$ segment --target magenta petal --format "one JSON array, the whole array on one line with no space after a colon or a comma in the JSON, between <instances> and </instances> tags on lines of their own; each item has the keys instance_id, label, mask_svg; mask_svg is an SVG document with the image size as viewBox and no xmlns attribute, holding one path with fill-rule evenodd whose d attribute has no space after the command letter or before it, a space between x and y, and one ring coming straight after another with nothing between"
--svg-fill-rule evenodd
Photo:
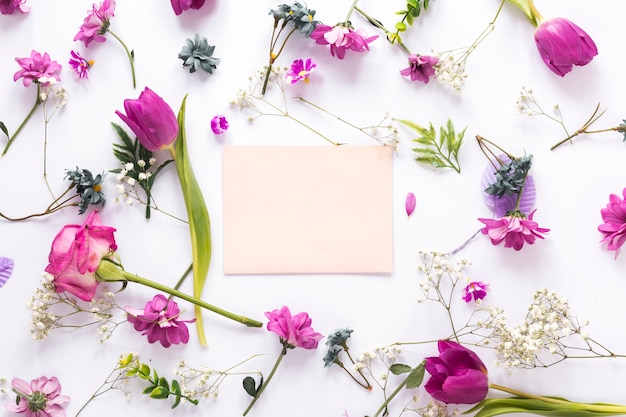
<instances>
[{"instance_id":1,"label":"magenta petal","mask_svg":"<svg viewBox=\"0 0 626 417\"><path fill-rule=\"evenodd\" d=\"M0 257L0 288L6 283L11 276L14 266L14 260L9 258L4 257Z\"/></svg>"},{"instance_id":2,"label":"magenta petal","mask_svg":"<svg viewBox=\"0 0 626 417\"><path fill-rule=\"evenodd\" d=\"M407 216L411 215L415 209L416 205L416 199L415 195L411 192L409 192L406 197L405 206Z\"/></svg>"}]
</instances>

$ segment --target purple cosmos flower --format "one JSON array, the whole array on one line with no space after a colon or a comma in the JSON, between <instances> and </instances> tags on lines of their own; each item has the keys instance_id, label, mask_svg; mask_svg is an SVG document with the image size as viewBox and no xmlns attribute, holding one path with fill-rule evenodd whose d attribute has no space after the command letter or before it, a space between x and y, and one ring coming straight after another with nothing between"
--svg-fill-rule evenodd
<instances>
[{"instance_id":1,"label":"purple cosmos flower","mask_svg":"<svg viewBox=\"0 0 626 417\"><path fill-rule=\"evenodd\" d=\"M476 281L472 281L464 289L464 294L462 298L467 303L471 302L472 300L476 301L484 299L486 297L488 288L488 284Z\"/></svg>"},{"instance_id":2,"label":"purple cosmos flower","mask_svg":"<svg viewBox=\"0 0 626 417\"><path fill-rule=\"evenodd\" d=\"M186 320L179 320L180 310L176 302L172 300L168 300L165 296L158 294L146 304L143 310L135 309L131 307L125 307L126 312L128 313L127 320L134 325L135 330L142 332L142 335L147 335L149 344L158 341L165 347L169 347L173 344L186 344L189 340L189 332L186 323L193 323L196 319Z\"/></svg>"},{"instance_id":3,"label":"purple cosmos flower","mask_svg":"<svg viewBox=\"0 0 626 417\"><path fill-rule=\"evenodd\" d=\"M483 400L488 392L488 375L486 367L479 357L472 351L455 342L440 339L438 343L439 356L426 358L425 369L431 376L424 386L425 390L436 400L449 404L473 404Z\"/></svg>"},{"instance_id":4,"label":"purple cosmos flower","mask_svg":"<svg viewBox=\"0 0 626 417\"><path fill-rule=\"evenodd\" d=\"M42 55L34 50L31 53L30 57L19 58L15 58L16 62L20 65L21 69L14 74L14 82L21 78L23 79L23 85L27 87L33 82L39 82L40 78L47 81L40 83L43 85L49 85L49 80L54 79L58 82L60 81L60 73L62 66L51 59L47 52Z\"/></svg>"},{"instance_id":5,"label":"purple cosmos flower","mask_svg":"<svg viewBox=\"0 0 626 417\"><path fill-rule=\"evenodd\" d=\"M409 192L406 197L405 204L405 209L408 217L412 214L415 209L416 205L416 199L415 195L411 192Z\"/></svg>"},{"instance_id":6,"label":"purple cosmos flower","mask_svg":"<svg viewBox=\"0 0 626 417\"><path fill-rule=\"evenodd\" d=\"M226 132L229 126L229 124L225 116L221 115L217 115L212 118L210 125L211 123L211 128L214 134L218 135Z\"/></svg>"},{"instance_id":7,"label":"purple cosmos flower","mask_svg":"<svg viewBox=\"0 0 626 417\"><path fill-rule=\"evenodd\" d=\"M588 64L598 53L595 43L588 34L579 27L570 21L564 18L554 18L542 22L536 30L534 36L537 47L544 62L552 71L562 77L571 71L574 65L581 66Z\"/></svg>"},{"instance_id":8,"label":"purple cosmos flower","mask_svg":"<svg viewBox=\"0 0 626 417\"><path fill-rule=\"evenodd\" d=\"M604 223L597 228L605 237L600 242L607 242L609 250L615 250L615 258L617 258L621 248L626 240L626 187L622 192L623 199L612 193L609 198L609 202L605 208L601 209L601 213Z\"/></svg>"},{"instance_id":9,"label":"purple cosmos flower","mask_svg":"<svg viewBox=\"0 0 626 417\"><path fill-rule=\"evenodd\" d=\"M518 211L511 212L505 216L498 219L493 219L479 218L478 220L486 225L481 230L482 234L487 234L494 246L498 245L505 240L505 248L513 247L517 252L522 249L524 243L534 244L535 240L544 238L541 234L551 231L549 229L539 227L538 223L532 220L536 210L533 210L528 217Z\"/></svg>"},{"instance_id":10,"label":"purple cosmos flower","mask_svg":"<svg viewBox=\"0 0 626 417\"><path fill-rule=\"evenodd\" d=\"M116 5L115 0L104 0L99 5L93 4L91 9L88 13L73 40L76 41L83 41L87 48L92 41L103 42L107 39L103 36L106 32L110 24L110 20L114 15L115 7Z\"/></svg>"},{"instance_id":11,"label":"purple cosmos flower","mask_svg":"<svg viewBox=\"0 0 626 417\"><path fill-rule=\"evenodd\" d=\"M180 15L184 11L191 9L200 9L204 4L206 0L171 0L171 5L176 15Z\"/></svg>"},{"instance_id":12,"label":"purple cosmos flower","mask_svg":"<svg viewBox=\"0 0 626 417\"><path fill-rule=\"evenodd\" d=\"M279 335L282 343L291 348L298 347L306 349L316 349L318 345L318 341L323 338L323 334L317 333L310 326L312 321L306 312L302 312L292 316L288 307L284 306L279 310L277 309L270 312L266 312L265 315L268 319L267 329Z\"/></svg>"},{"instance_id":13,"label":"purple cosmos flower","mask_svg":"<svg viewBox=\"0 0 626 417\"><path fill-rule=\"evenodd\" d=\"M56 377L49 378L43 376L33 379L30 383L18 378L12 379L12 389L17 395L17 399L5 403L5 409L14 413L23 413L28 417L65 417L66 413L62 407L70 401L70 396L61 395L61 385Z\"/></svg>"},{"instance_id":14,"label":"purple cosmos flower","mask_svg":"<svg viewBox=\"0 0 626 417\"><path fill-rule=\"evenodd\" d=\"M68 63L69 63L73 70L80 79L88 79L88 71L90 67L94 64L93 60L88 61L77 52L73 50L71 52L72 59L71 57Z\"/></svg>"},{"instance_id":15,"label":"purple cosmos flower","mask_svg":"<svg viewBox=\"0 0 626 417\"><path fill-rule=\"evenodd\" d=\"M14 268L14 260L10 258L4 257L0 257L0 289L6 283L11 276Z\"/></svg>"},{"instance_id":16,"label":"purple cosmos flower","mask_svg":"<svg viewBox=\"0 0 626 417\"><path fill-rule=\"evenodd\" d=\"M406 68L400 71L401 75L410 77L411 81L423 81L426 85L429 81L429 78L435 74L435 68L438 62L438 58L430 56L412 54L408 56L409 67Z\"/></svg>"},{"instance_id":17,"label":"purple cosmos flower","mask_svg":"<svg viewBox=\"0 0 626 417\"><path fill-rule=\"evenodd\" d=\"M362 29L355 29L341 25L331 26L318 24L315 29L311 34L311 38L315 40L317 44L326 45L330 45L330 51L332 56L336 56L340 59L343 59L347 50L351 50L357 52L363 52L369 50L368 44L378 38L378 36L367 37L366 32Z\"/></svg>"},{"instance_id":18,"label":"purple cosmos flower","mask_svg":"<svg viewBox=\"0 0 626 417\"><path fill-rule=\"evenodd\" d=\"M295 84L299 81L309 82L308 76L317 68L317 64L313 62L310 58L307 58L306 61L299 59L294 60L290 68L286 73L286 78L291 84Z\"/></svg>"},{"instance_id":19,"label":"purple cosmos flower","mask_svg":"<svg viewBox=\"0 0 626 417\"><path fill-rule=\"evenodd\" d=\"M0 0L0 14L13 14L16 10L23 14L30 12L30 7L25 6L26 0Z\"/></svg>"}]
</instances>

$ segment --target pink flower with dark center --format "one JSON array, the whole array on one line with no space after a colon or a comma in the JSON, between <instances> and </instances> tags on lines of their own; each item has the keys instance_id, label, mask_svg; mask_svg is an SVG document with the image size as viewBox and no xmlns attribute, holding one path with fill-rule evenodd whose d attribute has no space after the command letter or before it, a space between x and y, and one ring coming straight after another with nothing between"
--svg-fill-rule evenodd
<instances>
[{"instance_id":1,"label":"pink flower with dark center","mask_svg":"<svg viewBox=\"0 0 626 417\"><path fill-rule=\"evenodd\" d=\"M435 74L435 68L438 62L438 58L430 56L412 54L408 56L409 67L406 68L400 71L401 75L406 77L410 77L411 81L423 81L426 85L429 81L429 78Z\"/></svg>"},{"instance_id":2,"label":"pink flower with dark center","mask_svg":"<svg viewBox=\"0 0 626 417\"><path fill-rule=\"evenodd\" d=\"M229 124L225 116L221 115L217 115L212 118L211 123L211 128L214 134L218 135L226 132L229 126Z\"/></svg>"},{"instance_id":3,"label":"pink flower with dark center","mask_svg":"<svg viewBox=\"0 0 626 417\"><path fill-rule=\"evenodd\" d=\"M134 325L135 330L142 332L142 335L147 335L149 344L158 341L165 347L169 347L173 344L186 344L189 340L189 332L186 323L193 323L196 319L186 320L179 320L181 312L176 302L158 293L153 299L146 304L143 310L135 309L131 307L125 307L126 312L128 313L127 320Z\"/></svg>"},{"instance_id":4,"label":"pink flower with dark center","mask_svg":"<svg viewBox=\"0 0 626 417\"><path fill-rule=\"evenodd\" d=\"M107 39L103 36L107 31L110 24L110 20L114 15L115 7L116 5L115 0L104 0L99 5L93 4L91 9L88 13L73 40L76 41L83 41L87 48L92 41L103 42Z\"/></svg>"},{"instance_id":5,"label":"pink flower with dark center","mask_svg":"<svg viewBox=\"0 0 626 417\"><path fill-rule=\"evenodd\" d=\"M317 68L317 64L312 62L313 61L309 58L304 61L301 59L294 60L290 68L286 73L286 78L291 84L295 84L299 81L309 82L308 78L312 72Z\"/></svg>"},{"instance_id":6,"label":"pink flower with dark center","mask_svg":"<svg viewBox=\"0 0 626 417\"><path fill-rule=\"evenodd\" d=\"M14 82L21 78L23 79L23 85L27 87L33 82L38 82L42 79L41 84L46 85L50 84L49 80L53 79L59 82L60 80L60 73L62 66L51 59L47 52L42 55L34 50L32 50L30 57L18 58L14 58L21 68L21 69L14 74Z\"/></svg>"},{"instance_id":7,"label":"pink flower with dark center","mask_svg":"<svg viewBox=\"0 0 626 417\"><path fill-rule=\"evenodd\" d=\"M176 15L180 15L184 11L191 9L200 9L204 4L206 0L171 0L171 5Z\"/></svg>"},{"instance_id":8,"label":"pink flower with dark center","mask_svg":"<svg viewBox=\"0 0 626 417\"><path fill-rule=\"evenodd\" d=\"M533 210L527 218L524 214L518 211L510 212L505 216L498 219L493 219L479 218L478 220L486 225L481 230L482 233L488 235L493 245L499 245L503 240L505 243L505 248L513 247L517 252L522 249L524 243L533 244L537 238L543 239L542 233L550 232L550 229L539 227L538 223L532 220L536 210Z\"/></svg>"},{"instance_id":9,"label":"pink flower with dark center","mask_svg":"<svg viewBox=\"0 0 626 417\"><path fill-rule=\"evenodd\" d=\"M71 53L72 58L69 59L69 64L80 79L88 79L88 71L90 67L94 64L93 60L88 61L77 52L72 50Z\"/></svg>"},{"instance_id":10,"label":"pink flower with dark center","mask_svg":"<svg viewBox=\"0 0 626 417\"><path fill-rule=\"evenodd\" d=\"M23 14L25 14L29 12L31 8L25 5L26 0L0 0L0 14L13 14L16 10Z\"/></svg>"},{"instance_id":11,"label":"pink flower with dark center","mask_svg":"<svg viewBox=\"0 0 626 417\"><path fill-rule=\"evenodd\" d=\"M626 239L626 187L622 193L623 199L613 193L609 197L609 202L605 208L601 209L601 213L604 223L597 228L604 236L600 243L607 242L607 249L615 251L615 257L616 259Z\"/></svg>"},{"instance_id":12,"label":"pink flower with dark center","mask_svg":"<svg viewBox=\"0 0 626 417\"><path fill-rule=\"evenodd\" d=\"M464 294L462 298L467 303L471 302L472 300L476 301L484 299L486 297L488 288L488 284L476 281L472 281L464 289Z\"/></svg>"},{"instance_id":13,"label":"pink flower with dark center","mask_svg":"<svg viewBox=\"0 0 626 417\"><path fill-rule=\"evenodd\" d=\"M310 37L315 40L317 44L326 45L330 45L330 51L332 56L336 56L340 59L343 59L347 50L351 50L357 52L363 52L369 50L368 44L378 38L378 36L367 37L366 32L362 29L356 29L341 25L331 26L318 24Z\"/></svg>"},{"instance_id":14,"label":"pink flower with dark center","mask_svg":"<svg viewBox=\"0 0 626 417\"><path fill-rule=\"evenodd\" d=\"M66 417L66 412L62 407L70 401L70 396L61 395L61 386L56 376L49 378L43 376L33 379L30 383L18 378L12 379L12 389L17 395L17 399L5 403L5 409L14 413L23 413L28 417Z\"/></svg>"},{"instance_id":15,"label":"pink flower with dark center","mask_svg":"<svg viewBox=\"0 0 626 417\"><path fill-rule=\"evenodd\" d=\"M312 321L307 313L302 312L292 316L288 307L284 306L279 310L277 309L270 312L266 312L265 315L268 319L267 329L279 335L281 342L290 348L299 347L306 349L316 349L318 345L318 341L324 336L315 332L311 326Z\"/></svg>"}]
</instances>

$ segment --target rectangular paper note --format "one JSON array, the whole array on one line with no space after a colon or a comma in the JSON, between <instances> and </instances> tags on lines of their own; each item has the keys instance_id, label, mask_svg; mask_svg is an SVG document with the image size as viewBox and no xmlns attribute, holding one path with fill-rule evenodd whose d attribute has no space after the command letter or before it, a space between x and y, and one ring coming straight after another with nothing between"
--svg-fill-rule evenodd
<instances>
[{"instance_id":1,"label":"rectangular paper note","mask_svg":"<svg viewBox=\"0 0 626 417\"><path fill-rule=\"evenodd\" d=\"M224 274L315 273L390 273L392 269L392 151L389 147L344 145L340 146L225 146L223 164L224 244Z\"/></svg>"}]
</instances>

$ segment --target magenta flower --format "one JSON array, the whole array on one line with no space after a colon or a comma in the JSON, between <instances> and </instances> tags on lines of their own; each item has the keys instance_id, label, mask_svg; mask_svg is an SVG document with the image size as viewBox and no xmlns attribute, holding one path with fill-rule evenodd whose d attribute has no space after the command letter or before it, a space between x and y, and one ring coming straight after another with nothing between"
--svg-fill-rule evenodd
<instances>
[{"instance_id":1,"label":"magenta flower","mask_svg":"<svg viewBox=\"0 0 626 417\"><path fill-rule=\"evenodd\" d=\"M189 340L189 332L186 323L193 323L196 319L186 320L179 320L180 310L176 302L158 293L151 301L147 302L143 310L135 309L131 307L125 307L126 312L128 313L127 320L134 325L135 330L142 332L142 335L147 335L149 344L158 341L165 347L169 347L173 344L186 344Z\"/></svg>"},{"instance_id":2,"label":"magenta flower","mask_svg":"<svg viewBox=\"0 0 626 417\"><path fill-rule=\"evenodd\" d=\"M114 236L115 228L102 225L97 211L93 211L82 225L73 224L64 226L54 239L49 256L49 264L44 271L54 276L54 283L56 292L68 292L85 301L90 301L94 298L99 282L96 277L96 272L102 259L117 248Z\"/></svg>"},{"instance_id":3,"label":"magenta flower","mask_svg":"<svg viewBox=\"0 0 626 417\"><path fill-rule=\"evenodd\" d=\"M564 18L555 18L544 21L540 24L536 30L534 36L537 47L544 62L552 71L562 77L571 71L574 65L581 66L588 64L598 53L595 43L588 34L579 27L570 21Z\"/></svg>"},{"instance_id":4,"label":"magenta flower","mask_svg":"<svg viewBox=\"0 0 626 417\"><path fill-rule=\"evenodd\" d=\"M429 78L435 74L435 68L438 62L438 58L430 56L412 54L408 56L409 67L406 68L400 71L401 75L406 77L410 77L411 81L423 81L426 85L429 81Z\"/></svg>"},{"instance_id":5,"label":"magenta flower","mask_svg":"<svg viewBox=\"0 0 626 417\"><path fill-rule=\"evenodd\" d=\"M302 312L292 316L288 307L284 306L279 310L277 309L270 312L266 312L265 315L268 320L267 329L279 335L281 342L290 348L299 347L306 349L316 349L318 345L318 341L324 336L315 332L310 326L312 321L306 312Z\"/></svg>"},{"instance_id":6,"label":"magenta flower","mask_svg":"<svg viewBox=\"0 0 626 417\"><path fill-rule=\"evenodd\" d=\"M204 4L206 0L171 0L171 5L176 15L180 15L184 11L191 9L200 9Z\"/></svg>"},{"instance_id":7,"label":"magenta flower","mask_svg":"<svg viewBox=\"0 0 626 417\"><path fill-rule=\"evenodd\" d=\"M21 69L14 74L14 82L21 78L23 79L23 85L27 87L33 82L45 85L51 84L49 80L55 79L58 83L60 80L60 73L62 66L55 61L51 60L50 56L46 53L42 54L32 49L30 57L18 58L14 58L21 68Z\"/></svg>"},{"instance_id":8,"label":"magenta flower","mask_svg":"<svg viewBox=\"0 0 626 417\"><path fill-rule=\"evenodd\" d=\"M17 399L5 403L5 409L14 413L23 413L28 417L66 417L66 412L62 407L70 401L70 396L61 395L61 385L56 377L49 378L43 376L33 379L30 383L18 378L12 379L12 389L17 395Z\"/></svg>"},{"instance_id":9,"label":"magenta flower","mask_svg":"<svg viewBox=\"0 0 626 417\"><path fill-rule=\"evenodd\" d=\"M107 31L110 24L110 20L114 15L115 7L116 5L115 0L103 0L99 5L93 4L91 9L88 13L73 40L76 41L83 41L87 48L92 41L103 42L107 39L103 36Z\"/></svg>"},{"instance_id":10,"label":"magenta flower","mask_svg":"<svg viewBox=\"0 0 626 417\"><path fill-rule=\"evenodd\" d=\"M484 299L486 297L488 288L488 284L476 281L472 281L464 289L464 294L462 298L467 303L471 302L472 300L476 301Z\"/></svg>"},{"instance_id":11,"label":"magenta flower","mask_svg":"<svg viewBox=\"0 0 626 417\"><path fill-rule=\"evenodd\" d=\"M25 5L26 0L0 0L0 14L13 14L16 10L23 14L25 14L29 12L31 8Z\"/></svg>"},{"instance_id":12,"label":"magenta flower","mask_svg":"<svg viewBox=\"0 0 626 417\"><path fill-rule=\"evenodd\" d=\"M479 218L478 220L486 225L481 230L481 232L488 235L493 245L498 245L505 240L505 248L513 247L516 251L520 251L525 243L534 244L535 240L545 238L540 234L549 232L550 229L539 227L538 223L532 220L536 210L533 210L528 217L519 211L514 211L509 213L505 216L498 219L493 219Z\"/></svg>"},{"instance_id":13,"label":"magenta flower","mask_svg":"<svg viewBox=\"0 0 626 417\"><path fill-rule=\"evenodd\" d=\"M415 209L416 205L416 199L415 195L411 192L409 192L406 197L405 204L405 208L407 216L411 215Z\"/></svg>"},{"instance_id":14,"label":"magenta flower","mask_svg":"<svg viewBox=\"0 0 626 417\"><path fill-rule=\"evenodd\" d=\"M439 356L426 358L425 369L431 376L424 386L425 390L436 400L448 404L473 404L482 401L488 393L488 373L486 367L479 357L472 351L457 343L441 339L438 343Z\"/></svg>"},{"instance_id":15,"label":"magenta flower","mask_svg":"<svg viewBox=\"0 0 626 417\"><path fill-rule=\"evenodd\" d=\"M11 276L14 268L14 260L10 258L0 256L0 289L6 283Z\"/></svg>"},{"instance_id":16,"label":"magenta flower","mask_svg":"<svg viewBox=\"0 0 626 417\"><path fill-rule=\"evenodd\" d=\"M604 236L600 243L607 242L609 250L615 250L615 258L617 258L621 248L626 240L626 187L622 192L623 199L612 193L609 198L609 202L605 208L601 209L601 213L604 223L597 228Z\"/></svg>"},{"instance_id":17,"label":"magenta flower","mask_svg":"<svg viewBox=\"0 0 626 417\"><path fill-rule=\"evenodd\" d=\"M351 50L357 52L363 52L369 50L368 44L379 37L375 36L368 37L363 29L357 29L355 30L351 27L341 25L331 26L318 24L315 28L310 37L315 40L317 44L326 45L330 45L330 51L332 56L336 56L340 59L343 59L347 50Z\"/></svg>"},{"instance_id":18,"label":"magenta flower","mask_svg":"<svg viewBox=\"0 0 626 417\"><path fill-rule=\"evenodd\" d=\"M178 135L179 127L177 119L171 107L159 96L150 89L146 87L140 95L138 99L124 99L125 115L119 111L115 112L129 127L135 134L142 145L147 149L154 152L168 147L174 142Z\"/></svg>"},{"instance_id":19,"label":"magenta flower","mask_svg":"<svg viewBox=\"0 0 626 417\"><path fill-rule=\"evenodd\" d=\"M88 61L77 52L72 49L71 54L72 58L68 62L77 76L81 79L88 79L88 71L90 67L94 64L93 60Z\"/></svg>"},{"instance_id":20,"label":"magenta flower","mask_svg":"<svg viewBox=\"0 0 626 417\"><path fill-rule=\"evenodd\" d=\"M307 58L306 61L299 59L294 60L291 66L286 73L286 78L291 84L295 84L299 81L309 82L308 76L317 68L317 64L313 62L310 58Z\"/></svg>"},{"instance_id":21,"label":"magenta flower","mask_svg":"<svg viewBox=\"0 0 626 417\"><path fill-rule=\"evenodd\" d=\"M212 118L210 125L211 123L211 128L214 134L218 135L226 132L229 126L229 124L225 116L221 115L217 115Z\"/></svg>"}]
</instances>

